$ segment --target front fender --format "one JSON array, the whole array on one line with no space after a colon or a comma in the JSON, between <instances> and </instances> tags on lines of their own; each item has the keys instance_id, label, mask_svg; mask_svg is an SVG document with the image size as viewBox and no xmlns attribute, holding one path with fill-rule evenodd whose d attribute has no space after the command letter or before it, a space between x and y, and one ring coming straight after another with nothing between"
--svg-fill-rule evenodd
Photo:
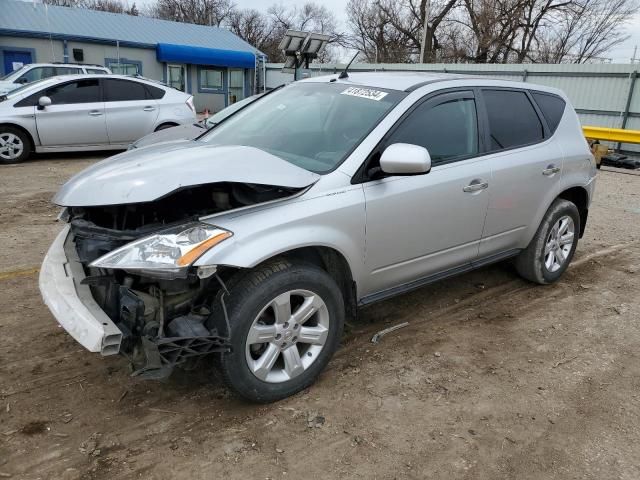
<instances>
[{"instance_id":1,"label":"front fender","mask_svg":"<svg viewBox=\"0 0 640 480\"><path fill-rule=\"evenodd\" d=\"M212 218L206 221L231 231L235 234L207 252L195 262L194 266L223 265L244 268L252 268L264 261L285 252L304 247L320 246L334 249L343 255L349 265L354 281L363 277L363 255L365 243L365 202L362 187L358 185L345 188L308 199L303 198L251 212Z\"/></svg>"}]
</instances>

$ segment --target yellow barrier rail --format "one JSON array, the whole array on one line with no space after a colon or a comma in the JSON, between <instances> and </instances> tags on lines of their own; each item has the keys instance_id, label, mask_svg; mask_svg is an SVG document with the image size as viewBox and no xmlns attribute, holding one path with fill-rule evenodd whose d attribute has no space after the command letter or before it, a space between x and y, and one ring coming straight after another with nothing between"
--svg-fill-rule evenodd
<instances>
[{"instance_id":1,"label":"yellow barrier rail","mask_svg":"<svg viewBox=\"0 0 640 480\"><path fill-rule=\"evenodd\" d=\"M603 127L583 126L582 128L585 137L590 139L626 143L640 143L640 130L633 130L610 128Z\"/></svg>"}]
</instances>

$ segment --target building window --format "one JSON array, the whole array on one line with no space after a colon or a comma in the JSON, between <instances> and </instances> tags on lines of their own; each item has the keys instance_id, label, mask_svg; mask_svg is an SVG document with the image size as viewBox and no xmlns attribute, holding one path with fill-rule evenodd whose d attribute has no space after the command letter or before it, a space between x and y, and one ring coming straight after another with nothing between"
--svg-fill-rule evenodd
<instances>
[{"instance_id":1,"label":"building window","mask_svg":"<svg viewBox=\"0 0 640 480\"><path fill-rule=\"evenodd\" d=\"M200 71L200 88L208 90L223 90L223 85L224 71L219 69L207 68L202 68Z\"/></svg>"},{"instance_id":2,"label":"building window","mask_svg":"<svg viewBox=\"0 0 640 480\"><path fill-rule=\"evenodd\" d=\"M243 69L229 69L229 104L232 104L244 98L244 82L245 78Z\"/></svg>"},{"instance_id":3,"label":"building window","mask_svg":"<svg viewBox=\"0 0 640 480\"><path fill-rule=\"evenodd\" d=\"M122 58L120 60L116 59L111 59L107 58L105 61L105 65L111 70L113 74L130 75L142 75L142 63L138 61L135 61Z\"/></svg>"}]
</instances>

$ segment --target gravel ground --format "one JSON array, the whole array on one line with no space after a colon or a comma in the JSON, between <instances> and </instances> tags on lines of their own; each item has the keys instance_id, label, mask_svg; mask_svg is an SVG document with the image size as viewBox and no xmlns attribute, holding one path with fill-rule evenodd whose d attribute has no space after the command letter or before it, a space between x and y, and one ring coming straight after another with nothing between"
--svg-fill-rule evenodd
<instances>
[{"instance_id":1,"label":"gravel ground","mask_svg":"<svg viewBox=\"0 0 640 480\"><path fill-rule=\"evenodd\" d=\"M43 157L19 166L0 166L0 433L0 478L41 479L217 478L242 479L360 478L367 479L640 479L640 297L640 176L602 170L585 237L581 242L573 265L557 285L541 287L521 281L507 264L497 265L436 284L361 311L360 319L349 325L339 352L315 386L287 400L265 406L247 404L226 391L212 369L174 374L167 383L142 382L131 378L124 358L105 358L86 352L57 325L39 298L36 269L59 227L55 222L57 211L48 201L66 178L102 157L86 155ZM387 336L376 346L368 341L376 331L404 321L411 325Z\"/></svg>"}]
</instances>

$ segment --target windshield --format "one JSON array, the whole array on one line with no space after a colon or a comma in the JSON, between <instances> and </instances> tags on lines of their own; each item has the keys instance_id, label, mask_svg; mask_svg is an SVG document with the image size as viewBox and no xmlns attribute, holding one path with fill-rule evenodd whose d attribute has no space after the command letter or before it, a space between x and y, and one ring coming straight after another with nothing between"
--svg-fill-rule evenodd
<instances>
[{"instance_id":1,"label":"windshield","mask_svg":"<svg viewBox=\"0 0 640 480\"><path fill-rule=\"evenodd\" d=\"M24 66L16 70L15 70L1 77L0 78L1 81L11 81L17 78L19 78L20 74L21 71L25 70L26 66Z\"/></svg>"},{"instance_id":2,"label":"windshield","mask_svg":"<svg viewBox=\"0 0 640 480\"><path fill-rule=\"evenodd\" d=\"M32 82L28 84L22 85L19 87L10 91L10 92L2 96L3 99L10 99L22 94L29 90L34 89L40 88L44 82L49 83L51 79L50 78L46 79L43 79Z\"/></svg>"},{"instance_id":3,"label":"windshield","mask_svg":"<svg viewBox=\"0 0 640 480\"><path fill-rule=\"evenodd\" d=\"M321 83L303 82L290 85L265 97L259 102L250 105L231 117L198 140L219 145L240 145L258 148L286 160L295 165L317 173L326 173L336 168L346 157L399 101L407 95L403 92L331 83Z\"/></svg>"},{"instance_id":4,"label":"windshield","mask_svg":"<svg viewBox=\"0 0 640 480\"><path fill-rule=\"evenodd\" d=\"M206 127L212 127L219 123L226 118L232 114L240 110L249 104L253 102L265 94L259 94L244 99L233 104L221 110L206 120Z\"/></svg>"}]
</instances>

